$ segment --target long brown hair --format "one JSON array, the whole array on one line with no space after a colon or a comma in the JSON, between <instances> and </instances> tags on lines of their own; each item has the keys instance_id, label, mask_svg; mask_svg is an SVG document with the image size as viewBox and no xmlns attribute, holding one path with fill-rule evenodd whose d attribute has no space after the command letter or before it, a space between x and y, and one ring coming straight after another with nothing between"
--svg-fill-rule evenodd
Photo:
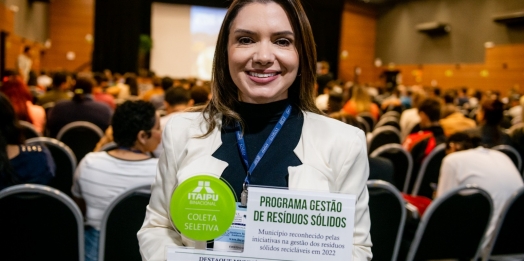
<instances>
[{"instance_id":1,"label":"long brown hair","mask_svg":"<svg viewBox=\"0 0 524 261\"><path fill-rule=\"evenodd\" d=\"M231 77L228 62L228 40L232 23L242 8L247 5L253 3L261 3L265 4L273 2L281 6L286 13L294 31L296 40L295 45L300 59L299 66L299 74L288 90L288 98L293 105L304 111L308 111L321 114L314 102L314 86L316 71L316 50L313 37L312 30L307 17L299 0L234 0L230 6L222 24L218 37L213 63L212 82L211 86L212 98L210 102L203 108L204 118L208 124L208 128L206 133L202 137L209 135L217 125L217 116L221 115L225 125L237 121L244 125L238 113L234 111L235 105L239 102L238 97L238 90Z\"/></svg>"}]
</instances>

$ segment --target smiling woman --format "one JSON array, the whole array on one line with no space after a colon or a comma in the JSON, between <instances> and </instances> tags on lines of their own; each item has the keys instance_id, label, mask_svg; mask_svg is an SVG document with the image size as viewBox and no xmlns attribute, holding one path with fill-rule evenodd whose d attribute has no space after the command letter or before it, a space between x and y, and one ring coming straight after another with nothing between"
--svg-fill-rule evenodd
<instances>
[{"instance_id":1,"label":"smiling woman","mask_svg":"<svg viewBox=\"0 0 524 261\"><path fill-rule=\"evenodd\" d=\"M322 115L315 105L313 97L316 68L315 45L310 25L299 0L233 0L222 25L218 39L213 65L212 98L209 104L194 112L179 114L171 118L164 131L162 142L165 150L159 161L157 178L154 185L144 224L138 235L143 260L163 260L164 245L171 244L202 247L205 242L192 241L179 234L170 222L169 207L171 196L180 183L198 174L205 173L226 180L243 205L250 185L281 187L298 190L352 194L357 196L355 210L353 244L353 260L371 260L370 224L366 183L369 173L365 137L361 130Z\"/></svg>"}]
</instances>

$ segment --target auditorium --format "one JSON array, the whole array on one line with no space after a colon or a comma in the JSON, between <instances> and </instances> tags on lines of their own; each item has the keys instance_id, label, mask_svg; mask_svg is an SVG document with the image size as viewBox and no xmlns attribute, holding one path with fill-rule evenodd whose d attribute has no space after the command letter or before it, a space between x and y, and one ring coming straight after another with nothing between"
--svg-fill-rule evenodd
<instances>
[{"instance_id":1,"label":"auditorium","mask_svg":"<svg viewBox=\"0 0 524 261\"><path fill-rule=\"evenodd\" d=\"M524 260L524 221L524 0L0 0L0 238L0 260L110 261L115 260L183 260L310 261ZM304 232L322 236L301 242L301 251L284 251L298 245L291 235ZM266 214L262 231L283 231L262 240L255 235ZM276 216L305 217L305 222L277 222ZM265 199L284 199L284 205L265 203ZM329 225L329 220L343 220L343 225ZM258 197L258 189L274 193Z\"/></svg>"}]
</instances>

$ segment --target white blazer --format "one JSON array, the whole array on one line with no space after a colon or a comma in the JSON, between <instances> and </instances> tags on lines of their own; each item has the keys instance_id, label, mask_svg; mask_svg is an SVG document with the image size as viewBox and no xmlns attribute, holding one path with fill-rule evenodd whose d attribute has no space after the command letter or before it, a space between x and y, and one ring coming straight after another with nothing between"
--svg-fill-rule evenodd
<instances>
[{"instance_id":1,"label":"white blazer","mask_svg":"<svg viewBox=\"0 0 524 261\"><path fill-rule=\"evenodd\" d=\"M304 120L301 137L294 152L303 164L299 166L289 168L289 189L306 190L314 190L324 192L338 192L357 195L353 244L353 261L371 260L372 255L371 251L370 224L368 205L369 196L366 184L369 174L366 140L363 132L357 128L315 113L303 112ZM165 245L195 246L195 242L184 237L175 231L169 217L169 206L171 195L178 184L198 173L220 177L228 163L211 156L222 144L220 127L215 128L206 138L196 138L206 132L207 126L201 113L182 113L172 117L164 130L162 142L164 151L159 160L157 175L152 188L151 200L147 208L144 224L138 233L140 249L143 260L164 260Z\"/></svg>"}]
</instances>

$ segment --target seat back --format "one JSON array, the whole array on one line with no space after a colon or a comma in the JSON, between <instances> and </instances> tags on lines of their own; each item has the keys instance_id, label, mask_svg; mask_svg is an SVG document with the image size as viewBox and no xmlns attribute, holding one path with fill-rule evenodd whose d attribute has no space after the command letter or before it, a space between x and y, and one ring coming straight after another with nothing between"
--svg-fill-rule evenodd
<instances>
[{"instance_id":1,"label":"seat back","mask_svg":"<svg viewBox=\"0 0 524 261\"><path fill-rule=\"evenodd\" d=\"M442 161L445 156L445 144L440 144L435 147L427 157L423 160L415 182L413 190L411 195L417 195L424 196L429 198L433 198L433 193L436 188L436 185L438 182Z\"/></svg>"},{"instance_id":2,"label":"seat back","mask_svg":"<svg viewBox=\"0 0 524 261\"><path fill-rule=\"evenodd\" d=\"M45 111L47 116L49 116L50 112L54 107L55 106L55 102L49 102L42 105L42 107L43 107Z\"/></svg>"},{"instance_id":3,"label":"seat back","mask_svg":"<svg viewBox=\"0 0 524 261\"><path fill-rule=\"evenodd\" d=\"M524 214L524 188L522 188L509 200L501 214L494 232L494 241L492 245L492 249L490 251L490 256L505 255L520 255L524 254L523 242L519 240L524 234L524 224L523 220Z\"/></svg>"},{"instance_id":4,"label":"seat back","mask_svg":"<svg viewBox=\"0 0 524 261\"><path fill-rule=\"evenodd\" d=\"M108 151L118 148L118 145L113 141L103 145L100 149L100 151Z\"/></svg>"},{"instance_id":5,"label":"seat back","mask_svg":"<svg viewBox=\"0 0 524 261\"><path fill-rule=\"evenodd\" d=\"M71 148L72 152L73 151L78 162L80 162L83 157L90 152L92 152L96 146L99 140L103 137L103 133L101 129L97 126L89 122L83 121L78 121L66 125L60 130L56 138L61 141Z\"/></svg>"},{"instance_id":6,"label":"seat back","mask_svg":"<svg viewBox=\"0 0 524 261\"><path fill-rule=\"evenodd\" d=\"M407 261L418 260L447 259L476 260L481 246L482 239L488 227L493 210L492 201L488 193L481 189L473 186L468 185L460 187L450 191L432 202L424 214L415 234L413 242L408 253Z\"/></svg>"},{"instance_id":7,"label":"seat back","mask_svg":"<svg viewBox=\"0 0 524 261\"><path fill-rule=\"evenodd\" d=\"M376 122L375 118L370 114L372 113L366 112L362 112L357 115L358 116L362 118L367 122L369 127L370 127L370 131L374 129Z\"/></svg>"},{"instance_id":8,"label":"seat back","mask_svg":"<svg viewBox=\"0 0 524 261\"><path fill-rule=\"evenodd\" d=\"M360 125L359 128L363 130L366 133L372 132L368 122L363 118L359 116L357 116L356 119L359 125Z\"/></svg>"},{"instance_id":9,"label":"seat back","mask_svg":"<svg viewBox=\"0 0 524 261\"><path fill-rule=\"evenodd\" d=\"M388 116L390 117L382 117L377 123L375 127L376 128L383 126L391 126L395 127L399 130L400 130L399 119L393 116Z\"/></svg>"},{"instance_id":10,"label":"seat back","mask_svg":"<svg viewBox=\"0 0 524 261\"><path fill-rule=\"evenodd\" d=\"M30 184L23 184L10 187L0 191L0 223L2 227L0 233L4 239L0 247L3 260L84 260L84 230L82 213L71 199L59 191L47 186Z\"/></svg>"},{"instance_id":11,"label":"seat back","mask_svg":"<svg viewBox=\"0 0 524 261\"><path fill-rule=\"evenodd\" d=\"M369 194L369 207L371 223L372 224L370 232L373 242L372 251L374 260L388 260L395 261L398 253L401 241L401 236L403 232L405 217L406 219L406 210L404 205L404 201L399 191L389 183L383 181L371 180L367 182Z\"/></svg>"},{"instance_id":12,"label":"seat back","mask_svg":"<svg viewBox=\"0 0 524 261\"><path fill-rule=\"evenodd\" d=\"M400 144L401 140L400 132L397 128L390 126L383 126L375 129L372 133L372 137L369 143L368 152L372 153L374 150L384 145L389 144Z\"/></svg>"},{"instance_id":13,"label":"seat back","mask_svg":"<svg viewBox=\"0 0 524 261\"><path fill-rule=\"evenodd\" d=\"M370 155L370 157L381 157L389 159L393 164L394 167L393 184L397 189L407 194L408 186L408 182L411 178L411 173L413 166L413 160L410 153L406 150L399 144L388 144L380 147L374 150Z\"/></svg>"},{"instance_id":14,"label":"seat back","mask_svg":"<svg viewBox=\"0 0 524 261\"><path fill-rule=\"evenodd\" d=\"M36 138L34 137L39 137L41 136L36 130L32 124L26 121L19 121L20 126L22 127L22 131L25 138L25 139Z\"/></svg>"},{"instance_id":15,"label":"seat back","mask_svg":"<svg viewBox=\"0 0 524 261\"><path fill-rule=\"evenodd\" d=\"M48 185L59 190L65 194L71 197L71 189L73 181L74 172L76 168L77 162L74 154L68 146L61 142L55 139L44 137L31 138L33 139L26 140L26 145L39 145L47 147L51 154L55 163L56 167L55 176Z\"/></svg>"},{"instance_id":16,"label":"seat back","mask_svg":"<svg viewBox=\"0 0 524 261\"><path fill-rule=\"evenodd\" d=\"M518 151L513 147L509 145L498 145L493 147L492 148L492 149L497 150L504 153L505 154L511 159L519 171L519 173L522 169L522 160L520 155Z\"/></svg>"},{"instance_id":17,"label":"seat back","mask_svg":"<svg viewBox=\"0 0 524 261\"><path fill-rule=\"evenodd\" d=\"M149 191L151 184L137 186L126 191L113 200L109 206L102 219L101 225L99 245L99 261L120 260L138 261L142 260L139 250L138 240L136 235L143 223L145 217L146 207L149 204L150 192L144 192Z\"/></svg>"},{"instance_id":18,"label":"seat back","mask_svg":"<svg viewBox=\"0 0 524 261\"><path fill-rule=\"evenodd\" d=\"M400 113L397 111L389 111L385 112L382 116L381 119L388 117L395 117L398 121L400 118Z\"/></svg>"}]
</instances>

